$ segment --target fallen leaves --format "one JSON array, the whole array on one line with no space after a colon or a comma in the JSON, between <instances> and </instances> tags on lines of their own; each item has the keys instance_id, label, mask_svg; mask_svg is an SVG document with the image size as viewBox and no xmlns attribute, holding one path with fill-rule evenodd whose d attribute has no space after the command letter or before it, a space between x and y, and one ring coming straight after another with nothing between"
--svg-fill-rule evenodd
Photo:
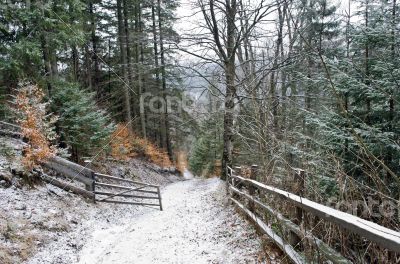
<instances>
[{"instance_id":1,"label":"fallen leaves","mask_svg":"<svg viewBox=\"0 0 400 264\"><path fill-rule=\"evenodd\" d=\"M167 153L148 140L140 137L133 132L129 131L128 127L124 124L118 124L116 129L112 135L111 150L111 154L115 159L122 160L127 160L131 158L138 157L142 156L148 159L153 163L158 165L162 167L169 167L173 164L169 158Z\"/></svg>"}]
</instances>

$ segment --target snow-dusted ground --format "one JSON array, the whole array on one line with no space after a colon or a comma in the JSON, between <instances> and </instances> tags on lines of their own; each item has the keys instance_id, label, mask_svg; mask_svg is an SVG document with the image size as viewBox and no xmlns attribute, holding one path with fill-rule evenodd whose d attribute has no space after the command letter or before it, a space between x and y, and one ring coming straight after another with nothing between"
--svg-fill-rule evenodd
<instances>
[{"instance_id":1,"label":"snow-dusted ground","mask_svg":"<svg viewBox=\"0 0 400 264\"><path fill-rule=\"evenodd\" d=\"M125 226L134 218L142 214L153 211L153 209L138 206L120 205L101 203L94 204L77 195L72 194L48 184L42 184L30 187L26 184L22 184L22 178L17 175L13 175L12 171L22 171L20 159L23 144L19 140L0 137L0 264L24 263L29 264L65 264L76 263L78 254L88 239L94 231L108 228L113 225ZM124 178L138 180L163 186L183 179L143 160L134 159L126 162L103 160L97 164L100 172Z\"/></svg>"},{"instance_id":2,"label":"snow-dusted ground","mask_svg":"<svg viewBox=\"0 0 400 264\"><path fill-rule=\"evenodd\" d=\"M183 173L183 177L186 179L193 179L194 177L194 176L189 170L185 169Z\"/></svg>"},{"instance_id":3,"label":"snow-dusted ground","mask_svg":"<svg viewBox=\"0 0 400 264\"><path fill-rule=\"evenodd\" d=\"M30 188L23 185L18 188L16 183L9 188L4 180L0 182L0 264L10 264L18 263L33 264L108 263L152 264L157 263L256 263L261 251L261 241L250 224L246 223L227 202L224 183L217 179L202 179L194 178L190 171L185 171L183 177L179 177L143 160L136 159L127 162L103 161L96 165L97 171L125 178L130 178L164 186L162 192L164 211L137 206L94 203L86 201L82 198L47 184ZM7 146L1 142L0 163L0 172L11 177L10 171L15 167L20 153L9 152L19 144L12 139L6 141ZM13 183L19 177L13 176Z\"/></svg>"},{"instance_id":4,"label":"snow-dusted ground","mask_svg":"<svg viewBox=\"0 0 400 264\"><path fill-rule=\"evenodd\" d=\"M225 188L224 183L216 178L211 179L193 179L168 185L162 192L164 211L148 211L141 215L131 218L125 225L111 225L107 228L100 228L94 231L80 253L79 263L83 264L98 263L132 263L137 264L170 263L256 263L261 249L261 241L257 236L254 229L237 214L232 207L226 204Z\"/></svg>"},{"instance_id":5,"label":"snow-dusted ground","mask_svg":"<svg viewBox=\"0 0 400 264\"><path fill-rule=\"evenodd\" d=\"M164 211L137 206L93 203L48 184L31 187L21 184L19 176L13 175L11 171L19 171L22 142L12 139L0 138L0 173L3 178L0 182L0 264L24 263L29 264L114 263L152 264L157 263L259 263L258 257L262 250L261 241L250 224L246 223L227 202L224 183L217 179L196 179L189 171L185 171L183 177L179 177L143 160L135 159L125 162L103 160L95 165L97 171L120 177L138 180L163 186L162 192Z\"/></svg>"}]
</instances>

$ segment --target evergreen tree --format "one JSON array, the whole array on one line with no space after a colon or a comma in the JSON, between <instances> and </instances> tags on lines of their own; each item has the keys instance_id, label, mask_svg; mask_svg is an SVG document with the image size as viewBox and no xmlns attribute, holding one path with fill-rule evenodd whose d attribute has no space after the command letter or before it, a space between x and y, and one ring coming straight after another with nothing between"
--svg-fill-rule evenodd
<instances>
[{"instance_id":1,"label":"evergreen tree","mask_svg":"<svg viewBox=\"0 0 400 264\"><path fill-rule=\"evenodd\" d=\"M58 115L59 119L57 125L57 129L60 136L61 142L71 147L74 160L77 160L84 155L97 155L96 151L103 151L108 148L108 141L111 134L115 128L108 115L97 107L94 100L95 95L82 89L75 83L59 82L55 84L51 99L51 110Z\"/></svg>"},{"instance_id":2,"label":"evergreen tree","mask_svg":"<svg viewBox=\"0 0 400 264\"><path fill-rule=\"evenodd\" d=\"M326 108L323 115L315 120L321 130L320 134L324 139L324 144L339 157L341 157L345 173L360 182L364 182L376 189L393 197L398 197L400 183L398 173L400 169L399 164L395 161L400 158L400 149L398 144L399 134L399 116L393 105L399 100L398 86L397 81L400 77L398 70L400 63L397 49L391 49L395 44L393 36L393 23L398 24L398 19L391 16L391 5L378 5L371 1L367 1L362 4L361 14L364 18L363 24L349 32L352 42L350 49L351 59L342 59L336 62L331 62L332 77L339 96L336 108Z\"/></svg>"},{"instance_id":3,"label":"evergreen tree","mask_svg":"<svg viewBox=\"0 0 400 264\"><path fill-rule=\"evenodd\" d=\"M200 126L198 139L196 138L195 142L190 154L189 162L189 166L191 170L195 173L199 175L208 175L214 172L214 165L216 161L221 159L221 155L223 146L222 137L222 124L223 116L221 112L216 112L204 120Z\"/></svg>"}]
</instances>

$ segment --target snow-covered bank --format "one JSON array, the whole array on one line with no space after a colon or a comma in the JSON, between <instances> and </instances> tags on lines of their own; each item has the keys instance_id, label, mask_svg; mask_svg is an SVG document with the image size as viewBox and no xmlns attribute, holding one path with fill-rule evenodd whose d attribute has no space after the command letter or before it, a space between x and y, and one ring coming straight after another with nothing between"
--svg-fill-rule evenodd
<instances>
[{"instance_id":1,"label":"snow-covered bank","mask_svg":"<svg viewBox=\"0 0 400 264\"><path fill-rule=\"evenodd\" d=\"M96 230L109 228L110 225L126 225L130 220L138 215L152 211L153 209L136 206L119 205L99 203L95 204L80 197L64 191L51 185L41 185L33 187L22 186L18 188L14 185L10 186L1 180L0 193L0 264L26 263L39 264L48 264L76 263L78 254L87 239ZM160 172L160 168L141 160L132 160L128 162L104 161L99 169L104 172L120 177L131 178L164 186L180 179L176 175L165 172ZM7 159L0 154L0 167L6 172L10 171L10 166L17 166L8 162L21 155L16 155Z\"/></svg>"},{"instance_id":2,"label":"snow-covered bank","mask_svg":"<svg viewBox=\"0 0 400 264\"><path fill-rule=\"evenodd\" d=\"M73 263L77 261L76 255L95 228L106 228L110 223L117 224L124 224L123 220L144 212L146 208L116 206L109 204L92 204L75 195L67 193L50 185L29 189L17 189L12 187L7 189L0 189L0 214L2 234L0 239L2 247L3 258L1 263L22 263L25 259L29 263Z\"/></svg>"},{"instance_id":3,"label":"snow-covered bank","mask_svg":"<svg viewBox=\"0 0 400 264\"><path fill-rule=\"evenodd\" d=\"M194 177L194 175L187 169L185 169L183 173L183 177L188 180L189 179L193 179Z\"/></svg>"},{"instance_id":4,"label":"snow-covered bank","mask_svg":"<svg viewBox=\"0 0 400 264\"><path fill-rule=\"evenodd\" d=\"M124 225L116 224L111 224L109 228L105 229L98 228L84 247L79 257L79 264L104 263L133 263L137 264L164 263L256 263L262 249L261 242L254 229L239 216L231 206L226 205L225 184L218 179L193 179L168 185L163 191L164 211L149 211L137 217L129 219Z\"/></svg>"}]
</instances>

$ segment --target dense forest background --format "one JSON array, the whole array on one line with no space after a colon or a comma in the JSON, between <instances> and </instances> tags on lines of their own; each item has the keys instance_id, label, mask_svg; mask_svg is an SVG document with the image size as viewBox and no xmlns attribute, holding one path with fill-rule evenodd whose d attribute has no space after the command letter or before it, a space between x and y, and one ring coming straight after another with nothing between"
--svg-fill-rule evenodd
<instances>
[{"instance_id":1,"label":"dense forest background","mask_svg":"<svg viewBox=\"0 0 400 264\"><path fill-rule=\"evenodd\" d=\"M27 83L37 85L43 93L44 109L58 118L53 120L57 138L51 139L71 154L73 159L94 155L110 141L118 123L139 137L155 144L173 160L183 152L188 154L190 167L197 175L210 175L222 161L222 179L226 177L226 166L259 164L259 180L283 188L290 186L294 167L306 170L306 196L318 202L338 204L344 201L388 201L398 204L400 196L400 154L399 137L400 125L398 105L400 99L399 4L394 0L360 0L337 3L326 0L234 0L226 1L204 0L179 2L175 0L110 0L4 1L0 4L0 114L2 119L15 121L15 96L26 89ZM387 254L361 241L348 242L350 235L339 232L333 243L354 260L361 254L370 256ZM399 228L399 212L389 217L375 214L374 204L369 211L355 209L353 213L395 229ZM359 243L366 253L356 253L350 249ZM183 108L180 100L186 100Z\"/></svg>"},{"instance_id":2,"label":"dense forest background","mask_svg":"<svg viewBox=\"0 0 400 264\"><path fill-rule=\"evenodd\" d=\"M104 130L111 122L123 122L127 128L156 143L172 157L172 149L171 142L178 142L182 132L176 124L182 121L183 112L180 116L170 115L159 106L160 112L140 111L140 97L147 93L164 98L169 94L180 94L180 77L173 65L174 60L169 45L178 41L178 35L172 27L177 2L171 1L166 3L148 1L144 2L124 0L118 1L72 1L5 1L1 6L1 92L2 104L13 99L9 96L15 93L21 83L31 82L37 84L45 92L50 111L59 116L59 120L56 124L56 131L61 135L60 142L69 147L75 159L92 153L95 148L99 147L112 132L112 128ZM12 119L6 109L2 107L2 118Z\"/></svg>"}]
</instances>

